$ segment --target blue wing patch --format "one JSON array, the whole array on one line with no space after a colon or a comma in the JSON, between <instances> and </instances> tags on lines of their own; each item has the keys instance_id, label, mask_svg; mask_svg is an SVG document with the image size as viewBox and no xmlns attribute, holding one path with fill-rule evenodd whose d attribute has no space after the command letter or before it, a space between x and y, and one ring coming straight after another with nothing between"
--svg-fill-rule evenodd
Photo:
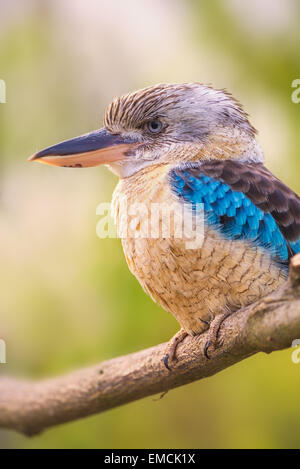
<instances>
[{"instance_id":1,"label":"blue wing patch","mask_svg":"<svg viewBox=\"0 0 300 469\"><path fill-rule=\"evenodd\" d=\"M250 241L272 253L272 256L282 263L288 263L289 257L294 253L300 252L300 239L295 242L288 242L285 238L276 222L271 214L262 210L255 205L243 192L235 191L227 184L220 180L198 173L197 178L187 170L171 171L171 183L172 189L178 197L193 205L201 203L204 204L205 220L208 225L213 225L226 237L232 239L244 239Z\"/></svg>"}]
</instances>

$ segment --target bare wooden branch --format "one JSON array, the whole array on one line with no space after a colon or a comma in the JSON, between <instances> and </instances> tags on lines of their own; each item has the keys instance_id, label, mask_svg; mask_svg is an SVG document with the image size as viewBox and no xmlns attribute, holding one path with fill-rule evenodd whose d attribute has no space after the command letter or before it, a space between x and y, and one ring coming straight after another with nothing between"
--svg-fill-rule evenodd
<instances>
[{"instance_id":1,"label":"bare wooden branch","mask_svg":"<svg viewBox=\"0 0 300 469\"><path fill-rule=\"evenodd\" d=\"M222 346L214 351L210 351L211 359L207 360L202 353L207 337L206 333L193 338L187 337L178 348L178 361L169 372L163 364L162 359L166 344L162 344L143 351L113 359L88 368L77 371L64 376L37 382L28 381L7 377L0 378L0 427L15 430L28 435L34 435L49 427L98 413L106 410L210 376L260 351L268 353L290 347L294 339L300 338L300 254L292 258L289 280L278 290L271 295L254 304L235 313L225 320L220 331Z\"/></svg>"}]
</instances>

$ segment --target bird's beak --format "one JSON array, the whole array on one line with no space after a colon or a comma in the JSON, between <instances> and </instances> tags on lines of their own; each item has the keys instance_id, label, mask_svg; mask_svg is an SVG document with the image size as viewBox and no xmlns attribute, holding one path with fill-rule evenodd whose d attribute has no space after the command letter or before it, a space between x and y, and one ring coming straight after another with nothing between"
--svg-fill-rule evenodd
<instances>
[{"instance_id":1,"label":"bird's beak","mask_svg":"<svg viewBox=\"0 0 300 469\"><path fill-rule=\"evenodd\" d=\"M108 164L125 159L127 153L132 147L136 146L138 142L134 139L111 134L104 128L99 130L68 140L62 142L36 153L29 158L29 161L37 161L55 166L72 167L89 167L104 164Z\"/></svg>"}]
</instances>

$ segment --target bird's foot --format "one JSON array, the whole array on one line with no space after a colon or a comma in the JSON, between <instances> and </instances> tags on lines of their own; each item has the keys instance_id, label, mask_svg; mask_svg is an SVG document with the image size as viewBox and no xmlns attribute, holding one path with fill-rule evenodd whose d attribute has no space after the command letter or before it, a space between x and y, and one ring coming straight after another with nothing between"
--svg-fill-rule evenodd
<instances>
[{"instance_id":1,"label":"bird's foot","mask_svg":"<svg viewBox=\"0 0 300 469\"><path fill-rule=\"evenodd\" d=\"M177 360L176 355L177 346L183 341L188 334L187 332L182 329L180 329L173 337L168 343L163 360L163 362L166 368L170 371L172 370L169 365L173 360L173 362Z\"/></svg>"},{"instance_id":2,"label":"bird's foot","mask_svg":"<svg viewBox=\"0 0 300 469\"><path fill-rule=\"evenodd\" d=\"M220 328L223 322L231 313L232 312L225 312L227 313L219 314L214 318L210 324L210 326L208 334L209 337L204 346L204 356L208 359L210 359L210 356L208 354L208 349L216 350L216 349L222 345L222 343L218 336Z\"/></svg>"}]
</instances>

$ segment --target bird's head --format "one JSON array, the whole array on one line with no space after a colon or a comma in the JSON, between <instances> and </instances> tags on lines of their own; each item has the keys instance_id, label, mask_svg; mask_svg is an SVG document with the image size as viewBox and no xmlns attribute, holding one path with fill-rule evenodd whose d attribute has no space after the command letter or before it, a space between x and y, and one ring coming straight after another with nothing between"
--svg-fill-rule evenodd
<instances>
[{"instance_id":1,"label":"bird's head","mask_svg":"<svg viewBox=\"0 0 300 469\"><path fill-rule=\"evenodd\" d=\"M227 92L196 83L184 84L161 84L134 92L115 99L108 107L104 120L105 127L101 129L47 148L33 155L30 159L58 166L75 167L86 167L106 164L121 177L127 177L146 167L162 164L177 164L184 162L213 158L237 158L247 160L262 161L262 153L255 140L255 132L240 104Z\"/></svg>"}]
</instances>

